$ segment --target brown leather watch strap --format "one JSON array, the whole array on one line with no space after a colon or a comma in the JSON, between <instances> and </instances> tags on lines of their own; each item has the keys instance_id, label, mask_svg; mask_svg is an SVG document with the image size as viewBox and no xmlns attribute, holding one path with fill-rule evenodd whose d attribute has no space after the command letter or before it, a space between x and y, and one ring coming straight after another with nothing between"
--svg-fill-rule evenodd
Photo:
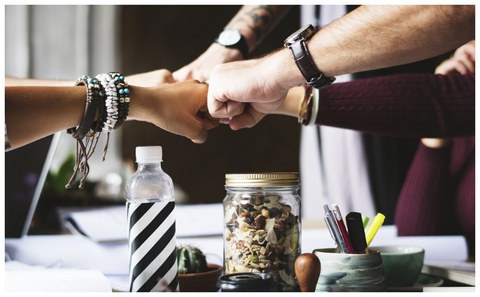
<instances>
[{"instance_id":1,"label":"brown leather watch strap","mask_svg":"<svg viewBox=\"0 0 480 297\"><path fill-rule=\"evenodd\" d=\"M289 46L292 52L295 61L300 71L306 80L307 84L313 86L311 87L320 88L325 87L335 81L335 77L326 77L316 66L313 60L310 55L305 41L301 40L294 43Z\"/></svg>"}]
</instances>

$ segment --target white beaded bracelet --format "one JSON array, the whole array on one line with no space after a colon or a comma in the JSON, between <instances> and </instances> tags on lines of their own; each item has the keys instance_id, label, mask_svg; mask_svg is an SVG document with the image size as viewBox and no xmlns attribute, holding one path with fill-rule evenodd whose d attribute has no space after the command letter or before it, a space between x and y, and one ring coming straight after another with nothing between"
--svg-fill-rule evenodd
<instances>
[{"instance_id":1,"label":"white beaded bracelet","mask_svg":"<svg viewBox=\"0 0 480 297\"><path fill-rule=\"evenodd\" d=\"M115 126L118 118L118 94L114 79L113 78L111 73L104 74L100 74L96 76L102 85L105 91L106 97L105 103L106 111L107 116L103 126L102 131L107 132L111 132Z\"/></svg>"}]
</instances>

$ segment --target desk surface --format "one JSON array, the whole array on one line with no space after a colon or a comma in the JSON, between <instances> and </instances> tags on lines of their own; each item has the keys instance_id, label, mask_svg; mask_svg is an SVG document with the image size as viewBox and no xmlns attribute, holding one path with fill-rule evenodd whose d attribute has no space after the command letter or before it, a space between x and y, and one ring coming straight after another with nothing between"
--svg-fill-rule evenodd
<instances>
[{"instance_id":1,"label":"desk surface","mask_svg":"<svg viewBox=\"0 0 480 297\"><path fill-rule=\"evenodd\" d=\"M85 268L99 270L110 279L114 289L120 290L124 289L128 280L128 262L129 256L127 242L96 243L81 235L53 235L51 236L31 236L21 239L6 239L6 252L11 259L32 265L41 265L46 267L59 266L70 268ZM385 226L380 229L371 246L388 245L411 245L420 246L425 249L425 265L432 264L448 267L453 263L463 265L467 257L467 250L464 238L460 236L431 236L397 237L395 226ZM308 222L303 224L302 237L302 252L310 252L315 248L334 247L333 242L327 230L321 224ZM178 244L193 244L205 251L209 262L222 264L223 254L223 240L221 236L203 237L181 238L176 239ZM468 269L474 270L469 275L474 275L475 264L470 264ZM463 283L471 284L471 278ZM463 281L457 277L456 281Z\"/></svg>"}]
</instances>

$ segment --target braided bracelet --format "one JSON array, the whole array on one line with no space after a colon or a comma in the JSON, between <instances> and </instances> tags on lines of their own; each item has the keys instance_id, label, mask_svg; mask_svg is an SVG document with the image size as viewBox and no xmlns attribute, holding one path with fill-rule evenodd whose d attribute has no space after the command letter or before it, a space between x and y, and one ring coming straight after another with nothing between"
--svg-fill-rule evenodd
<instances>
[{"instance_id":1,"label":"braided bracelet","mask_svg":"<svg viewBox=\"0 0 480 297\"><path fill-rule=\"evenodd\" d=\"M66 186L67 189L72 188L74 182L79 171L84 174L80 181L79 188L83 188L84 183L89 172L89 166L88 161L94 152L100 136L97 132L107 132L107 139L104 150L103 160L105 160L108 148L109 140L109 135L112 130L120 127L128 116L130 97L129 87L124 80L124 76L116 72L111 72L104 74L99 74L93 79L85 75L80 78L75 84L76 86L85 85L87 89L87 101L84 114L79 126L66 130L77 140L76 153L76 159L74 171ZM94 120L97 114L99 115L99 120Z\"/></svg>"},{"instance_id":2,"label":"braided bracelet","mask_svg":"<svg viewBox=\"0 0 480 297\"><path fill-rule=\"evenodd\" d=\"M76 147L76 151L74 171L71 177L65 187L68 189L72 188L79 171L83 173L83 176L80 181L79 188L83 188L87 175L88 177L89 169L88 159L90 158L94 151L98 142L99 135L95 138L96 129L92 129L94 124L96 114L103 104L104 93L97 79L93 79L88 76L84 75L76 81L75 85L78 86L83 85L87 88L86 105L84 115L78 127L71 128L66 131L77 140ZM86 141L82 140L86 137Z\"/></svg>"}]
</instances>

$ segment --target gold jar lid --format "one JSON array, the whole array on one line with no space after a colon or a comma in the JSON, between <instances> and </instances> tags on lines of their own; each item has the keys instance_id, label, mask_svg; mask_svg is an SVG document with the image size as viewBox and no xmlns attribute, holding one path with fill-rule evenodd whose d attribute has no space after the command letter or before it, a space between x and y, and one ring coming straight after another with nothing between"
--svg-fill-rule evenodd
<instances>
[{"instance_id":1,"label":"gold jar lid","mask_svg":"<svg viewBox=\"0 0 480 297\"><path fill-rule=\"evenodd\" d=\"M268 173L257 173L235 174L226 174L225 186L250 187L258 187L281 186L293 186L299 184L299 172L270 172Z\"/></svg>"}]
</instances>

